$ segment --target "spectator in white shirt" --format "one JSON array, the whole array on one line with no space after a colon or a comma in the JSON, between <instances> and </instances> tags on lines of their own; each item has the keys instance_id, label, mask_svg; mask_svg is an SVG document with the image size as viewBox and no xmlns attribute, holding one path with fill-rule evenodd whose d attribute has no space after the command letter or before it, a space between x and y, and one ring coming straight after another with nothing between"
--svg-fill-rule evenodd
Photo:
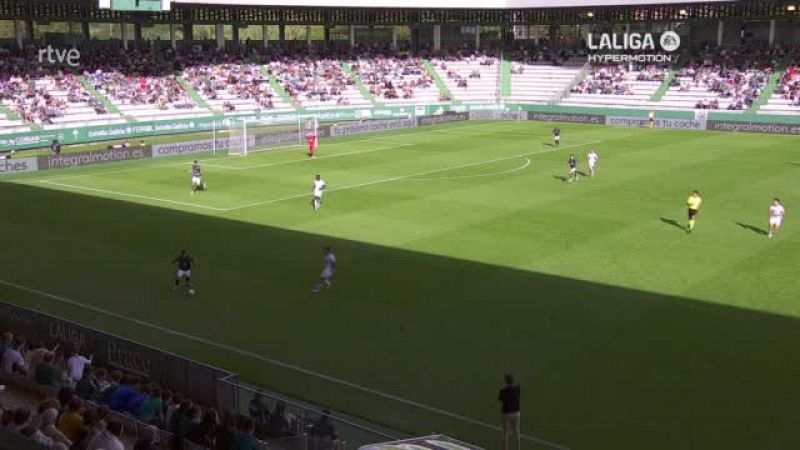
<instances>
[{"instance_id":1,"label":"spectator in white shirt","mask_svg":"<svg viewBox=\"0 0 800 450\"><path fill-rule=\"evenodd\" d=\"M67 372L70 379L74 382L80 381L83 376L85 367L92 364L92 356L87 358L79 354L77 348L72 351L71 355L67 361Z\"/></svg>"},{"instance_id":2,"label":"spectator in white shirt","mask_svg":"<svg viewBox=\"0 0 800 450\"><path fill-rule=\"evenodd\" d=\"M123 427L121 423L112 421L107 424L106 429L93 438L87 445L87 450L126 450L120 439L123 432Z\"/></svg>"},{"instance_id":3,"label":"spectator in white shirt","mask_svg":"<svg viewBox=\"0 0 800 450\"><path fill-rule=\"evenodd\" d=\"M22 349L25 342L23 338L15 336L11 347L7 348L3 354L2 359L0 362L3 372L10 373L25 374L27 369L24 357L22 355Z\"/></svg>"}]
</instances>

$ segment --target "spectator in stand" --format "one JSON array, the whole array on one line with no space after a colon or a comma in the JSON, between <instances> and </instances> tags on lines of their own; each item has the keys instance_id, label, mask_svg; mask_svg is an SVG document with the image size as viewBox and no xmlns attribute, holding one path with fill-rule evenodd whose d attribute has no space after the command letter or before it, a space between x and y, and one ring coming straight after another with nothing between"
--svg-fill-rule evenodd
<instances>
[{"instance_id":1,"label":"spectator in stand","mask_svg":"<svg viewBox=\"0 0 800 450\"><path fill-rule=\"evenodd\" d=\"M84 426L82 432L82 439L78 447L81 449L86 449L91 441L105 431L106 427L106 422L109 410L107 407L103 406L98 408L88 410L84 415Z\"/></svg>"},{"instance_id":2,"label":"spectator in stand","mask_svg":"<svg viewBox=\"0 0 800 450\"><path fill-rule=\"evenodd\" d=\"M195 427L192 430L187 437L191 441L199 445L209 448L213 448L219 427L219 418L216 410L212 408L204 410L201 422Z\"/></svg>"},{"instance_id":3,"label":"spectator in stand","mask_svg":"<svg viewBox=\"0 0 800 450\"><path fill-rule=\"evenodd\" d=\"M56 399L50 398L42 401L39 406L38 413L31 422L31 427L35 428L39 435L36 440L45 445L50 449L56 450L65 450L72 446L72 442L60 431L55 426L58 414L58 403Z\"/></svg>"},{"instance_id":4,"label":"spectator in stand","mask_svg":"<svg viewBox=\"0 0 800 450\"><path fill-rule=\"evenodd\" d=\"M159 437L160 437L158 428L151 425L140 430L139 439L135 443L133 450L160 450L161 448Z\"/></svg>"},{"instance_id":5,"label":"spectator in stand","mask_svg":"<svg viewBox=\"0 0 800 450\"><path fill-rule=\"evenodd\" d=\"M35 342L28 351L25 356L26 362L28 369L28 375L30 379L35 379L38 366L43 360L45 355L49 353L53 353L58 349L58 345L55 346L53 350L48 350L42 342Z\"/></svg>"},{"instance_id":6,"label":"spectator in stand","mask_svg":"<svg viewBox=\"0 0 800 450\"><path fill-rule=\"evenodd\" d=\"M60 387L63 374L54 364L54 359L55 355L52 353L46 353L43 358L42 362L38 364L35 374L35 380L39 385L58 388Z\"/></svg>"},{"instance_id":7,"label":"spectator in stand","mask_svg":"<svg viewBox=\"0 0 800 450\"><path fill-rule=\"evenodd\" d=\"M25 344L25 339L19 336L15 336L12 345L6 349L6 350L3 354L0 364L3 372L8 373L24 375L26 374L27 366L24 357L21 355Z\"/></svg>"},{"instance_id":8,"label":"spectator in stand","mask_svg":"<svg viewBox=\"0 0 800 450\"><path fill-rule=\"evenodd\" d=\"M74 347L67 361L67 373L70 380L74 383L80 381L83 376L85 367L92 364L92 355L88 358L80 354L78 349Z\"/></svg>"},{"instance_id":9,"label":"spectator in stand","mask_svg":"<svg viewBox=\"0 0 800 450\"><path fill-rule=\"evenodd\" d=\"M75 386L76 394L81 398L85 400L91 400L95 398L97 394L97 389L95 377L91 366L86 366L83 371L83 375Z\"/></svg>"},{"instance_id":10,"label":"spectator in stand","mask_svg":"<svg viewBox=\"0 0 800 450\"><path fill-rule=\"evenodd\" d=\"M8 332L3 332L0 341L0 360L7 349L12 346L13 342L13 334Z\"/></svg>"},{"instance_id":11,"label":"spectator in stand","mask_svg":"<svg viewBox=\"0 0 800 450\"><path fill-rule=\"evenodd\" d=\"M337 450L344 450L345 446L344 442L340 440L330 416L330 410L323 410L323 413L319 420L314 423L313 434L319 441L318 450L326 450L330 449Z\"/></svg>"},{"instance_id":12,"label":"spectator in stand","mask_svg":"<svg viewBox=\"0 0 800 450\"><path fill-rule=\"evenodd\" d=\"M169 401L165 403L164 420L165 420L164 424L166 429L169 430L171 429L173 418L180 407L182 400L180 394L175 393L170 397Z\"/></svg>"},{"instance_id":13,"label":"spectator in stand","mask_svg":"<svg viewBox=\"0 0 800 450\"><path fill-rule=\"evenodd\" d=\"M80 440L84 423L83 412L84 414L84 405L82 400L76 396L68 402L68 411L60 417L57 423L57 427L71 442L77 442Z\"/></svg>"},{"instance_id":14,"label":"spectator in stand","mask_svg":"<svg viewBox=\"0 0 800 450\"><path fill-rule=\"evenodd\" d=\"M119 422L112 421L108 423L105 430L96 436L88 443L87 450L126 450L120 438L123 433L123 425Z\"/></svg>"},{"instance_id":15,"label":"spectator in stand","mask_svg":"<svg viewBox=\"0 0 800 450\"><path fill-rule=\"evenodd\" d=\"M255 423L251 418L247 418L243 420L234 435L230 448L230 450L260 450L260 444L253 434L255 430Z\"/></svg>"},{"instance_id":16,"label":"spectator in stand","mask_svg":"<svg viewBox=\"0 0 800 450\"><path fill-rule=\"evenodd\" d=\"M262 392L258 390L255 394L254 398L250 400L249 407L249 416L257 423L266 423L269 416L269 408Z\"/></svg>"},{"instance_id":17,"label":"spectator in stand","mask_svg":"<svg viewBox=\"0 0 800 450\"><path fill-rule=\"evenodd\" d=\"M137 415L138 419L143 422L148 424L159 425L164 423L163 416L162 392L158 387L152 386L145 391L147 398L142 402Z\"/></svg>"},{"instance_id":18,"label":"spectator in stand","mask_svg":"<svg viewBox=\"0 0 800 450\"><path fill-rule=\"evenodd\" d=\"M104 367L99 367L94 373L95 377L96 391L96 399L101 399L106 393L111 386L111 383L108 378L108 372Z\"/></svg>"},{"instance_id":19,"label":"spectator in stand","mask_svg":"<svg viewBox=\"0 0 800 450\"><path fill-rule=\"evenodd\" d=\"M222 419L218 431L215 444L216 444L215 450L230 450L236 431L236 414L232 411L224 411Z\"/></svg>"},{"instance_id":20,"label":"spectator in stand","mask_svg":"<svg viewBox=\"0 0 800 450\"><path fill-rule=\"evenodd\" d=\"M135 389L133 385L133 381L126 377L121 380L120 385L108 396L106 403L113 411L126 412L131 399L140 394Z\"/></svg>"}]
</instances>

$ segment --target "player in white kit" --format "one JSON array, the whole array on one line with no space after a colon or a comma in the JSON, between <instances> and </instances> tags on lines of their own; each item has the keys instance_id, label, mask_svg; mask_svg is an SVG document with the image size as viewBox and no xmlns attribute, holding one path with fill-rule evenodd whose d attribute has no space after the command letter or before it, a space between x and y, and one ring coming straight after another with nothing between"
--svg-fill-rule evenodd
<instances>
[{"instance_id":1,"label":"player in white kit","mask_svg":"<svg viewBox=\"0 0 800 450\"><path fill-rule=\"evenodd\" d=\"M770 206L769 211L770 216L769 221L769 230L768 237L771 238L775 235L781 226L786 212L785 208L779 199L775 198Z\"/></svg>"},{"instance_id":2,"label":"player in white kit","mask_svg":"<svg viewBox=\"0 0 800 450\"><path fill-rule=\"evenodd\" d=\"M587 159L590 172L590 177L594 178L596 170L596 166L599 159L599 156L594 149L591 149L587 155Z\"/></svg>"},{"instance_id":3,"label":"player in white kit","mask_svg":"<svg viewBox=\"0 0 800 450\"><path fill-rule=\"evenodd\" d=\"M313 184L313 198L311 203L314 210L319 210L321 206L321 201L326 184L318 173L315 177Z\"/></svg>"},{"instance_id":4,"label":"player in white kit","mask_svg":"<svg viewBox=\"0 0 800 450\"><path fill-rule=\"evenodd\" d=\"M322 291L323 287L328 290L331 286L331 280L335 274L336 268L337 260L332 247L327 245L323 250L324 256L323 268L320 275L320 283L316 284L312 287L312 292L318 293Z\"/></svg>"}]
</instances>

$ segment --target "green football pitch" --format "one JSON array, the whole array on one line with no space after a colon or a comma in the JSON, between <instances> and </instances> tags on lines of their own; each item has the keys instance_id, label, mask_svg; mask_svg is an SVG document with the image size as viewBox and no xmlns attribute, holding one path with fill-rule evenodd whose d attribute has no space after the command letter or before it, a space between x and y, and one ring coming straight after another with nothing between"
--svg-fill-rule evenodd
<instances>
[{"instance_id":1,"label":"green football pitch","mask_svg":"<svg viewBox=\"0 0 800 450\"><path fill-rule=\"evenodd\" d=\"M800 225L792 218L800 203L800 139L793 137L563 125L560 148L551 146L551 124L528 122L466 122L323 141L317 160L308 160L299 146L234 157L200 156L209 190L189 196L189 157L140 161L6 177L0 186L3 205L0 298L60 315L236 371L248 381L413 433L441 432L497 449L498 393L504 373L513 372L523 388L522 423L526 449L545 449L539 438L572 449L799 449L800 300ZM198 258L196 297L171 291L172 258L184 247ZM309 292L321 269L323 245L334 245L340 265L332 289L317 295ZM597 177L566 183L568 154L575 152L584 173L590 147L600 154ZM766 237L767 211L773 197L781 197L788 210L785 226L773 240ZM697 188L705 199L693 234L684 232L686 195ZM328 186L320 212L310 208L312 178L319 172ZM278 361L308 369L304 373L269 362Z\"/></svg>"}]
</instances>

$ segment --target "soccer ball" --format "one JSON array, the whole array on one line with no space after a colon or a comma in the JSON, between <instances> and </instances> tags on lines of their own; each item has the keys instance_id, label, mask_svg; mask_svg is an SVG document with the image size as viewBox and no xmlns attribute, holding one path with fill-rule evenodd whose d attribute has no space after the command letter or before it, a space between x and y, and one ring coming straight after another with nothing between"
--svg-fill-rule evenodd
<instances>
[{"instance_id":1,"label":"soccer ball","mask_svg":"<svg viewBox=\"0 0 800 450\"><path fill-rule=\"evenodd\" d=\"M197 293L196 292L195 290L190 288L191 289L188 289L187 293L189 296L193 296Z\"/></svg>"}]
</instances>

